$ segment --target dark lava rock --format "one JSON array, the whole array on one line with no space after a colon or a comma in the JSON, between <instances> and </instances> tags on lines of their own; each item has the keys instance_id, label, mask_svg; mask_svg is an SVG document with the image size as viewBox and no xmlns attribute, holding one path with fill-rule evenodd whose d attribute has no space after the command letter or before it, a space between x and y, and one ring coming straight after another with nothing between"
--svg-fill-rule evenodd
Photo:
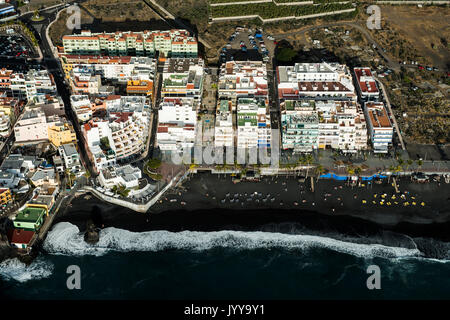
<instances>
[{"instance_id":1,"label":"dark lava rock","mask_svg":"<svg viewBox=\"0 0 450 320\"><path fill-rule=\"evenodd\" d=\"M95 225L92 220L89 220L87 223L86 231L84 235L84 240L88 243L89 243L93 244L98 242L99 240L99 230Z\"/></svg>"}]
</instances>

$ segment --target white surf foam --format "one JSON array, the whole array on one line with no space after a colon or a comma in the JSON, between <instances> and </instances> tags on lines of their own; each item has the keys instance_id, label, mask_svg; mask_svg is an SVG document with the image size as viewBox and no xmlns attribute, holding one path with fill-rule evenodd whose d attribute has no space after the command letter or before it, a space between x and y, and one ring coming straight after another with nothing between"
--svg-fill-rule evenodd
<instances>
[{"instance_id":1,"label":"white surf foam","mask_svg":"<svg viewBox=\"0 0 450 320\"><path fill-rule=\"evenodd\" d=\"M137 233L111 227L101 230L99 242L93 245L86 243L77 227L67 222L59 223L49 232L43 248L51 254L76 255L102 255L109 251L160 251L170 249L181 249L201 251L219 247L237 249L237 250L280 247L289 249L306 250L314 248L324 248L361 257L384 257L388 258L411 257L417 257L421 256L420 250L386 246L375 244L360 244L341 241L331 238L307 235L295 235L278 233L264 232L223 231L211 232L183 231L182 232L154 231Z\"/></svg>"},{"instance_id":2,"label":"white surf foam","mask_svg":"<svg viewBox=\"0 0 450 320\"><path fill-rule=\"evenodd\" d=\"M11 259L7 259L0 263L0 278L7 280L15 280L19 282L25 282L31 280L37 280L48 277L51 275L54 268L53 264L47 261L45 261L39 258L35 260L28 266L16 258Z\"/></svg>"}]
</instances>

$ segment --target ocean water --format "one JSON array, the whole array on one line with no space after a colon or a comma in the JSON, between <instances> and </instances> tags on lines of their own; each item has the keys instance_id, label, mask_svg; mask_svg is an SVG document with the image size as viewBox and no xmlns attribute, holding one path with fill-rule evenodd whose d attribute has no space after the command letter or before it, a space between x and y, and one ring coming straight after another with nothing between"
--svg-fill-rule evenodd
<instances>
[{"instance_id":1,"label":"ocean water","mask_svg":"<svg viewBox=\"0 0 450 320\"><path fill-rule=\"evenodd\" d=\"M27 266L15 259L0 262L0 295L5 298L16 299L450 299L450 260L427 259L419 250L373 244L361 244L337 240L325 237L264 232L221 231L217 232L201 232L185 231L181 232L153 231L136 233L114 228L107 228L101 231L100 241L94 245L87 244L76 226L64 221L54 226L47 236L42 252L32 264ZM79 265L81 272L81 290L67 290L67 268L71 265ZM366 283L368 277L367 268L371 265L378 265L381 271L381 290L368 290Z\"/></svg>"}]
</instances>

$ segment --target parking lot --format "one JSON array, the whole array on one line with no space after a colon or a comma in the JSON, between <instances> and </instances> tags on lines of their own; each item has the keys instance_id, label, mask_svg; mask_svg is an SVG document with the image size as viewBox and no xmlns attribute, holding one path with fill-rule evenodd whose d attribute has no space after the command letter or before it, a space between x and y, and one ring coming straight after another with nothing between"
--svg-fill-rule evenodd
<instances>
[{"instance_id":1,"label":"parking lot","mask_svg":"<svg viewBox=\"0 0 450 320\"><path fill-rule=\"evenodd\" d=\"M33 55L33 51L30 48L27 42L20 36L16 35L11 35L7 36L3 34L0 38L0 56L13 57L29 58Z\"/></svg>"},{"instance_id":2,"label":"parking lot","mask_svg":"<svg viewBox=\"0 0 450 320\"><path fill-rule=\"evenodd\" d=\"M238 27L234 33L229 37L228 42L221 50L220 57L220 61L223 62L232 60L241 61L245 61L249 60L253 61L262 60L267 63L270 63L273 56L276 45L276 39L267 34L266 35L262 29L251 29Z\"/></svg>"}]
</instances>

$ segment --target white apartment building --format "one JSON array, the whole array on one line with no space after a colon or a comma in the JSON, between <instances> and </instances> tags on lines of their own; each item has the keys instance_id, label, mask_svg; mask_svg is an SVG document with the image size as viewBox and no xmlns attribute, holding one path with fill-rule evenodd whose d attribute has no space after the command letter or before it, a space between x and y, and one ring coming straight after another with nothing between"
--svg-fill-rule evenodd
<instances>
[{"instance_id":1,"label":"white apartment building","mask_svg":"<svg viewBox=\"0 0 450 320\"><path fill-rule=\"evenodd\" d=\"M367 130L365 116L360 106L357 102L357 97L350 73L347 66L335 63L321 62L323 63L297 63L293 66L281 66L277 68L278 92L282 113L282 138L283 148L304 152L309 152L317 148L323 149L328 148L338 149L347 152L354 152L367 148Z\"/></svg>"},{"instance_id":2,"label":"white apartment building","mask_svg":"<svg viewBox=\"0 0 450 320\"><path fill-rule=\"evenodd\" d=\"M114 80L120 82L125 82L129 80L151 80L153 81L156 70L156 60L148 57L139 57L123 56L119 57L107 56L66 55L61 56L62 65L67 78L72 77L71 72L75 67L89 69L93 75L100 75L102 79Z\"/></svg>"},{"instance_id":3,"label":"white apartment building","mask_svg":"<svg viewBox=\"0 0 450 320\"><path fill-rule=\"evenodd\" d=\"M61 116L65 115L64 103L61 97L49 94L39 94L34 96L31 100L28 101L27 108L31 108L38 107L43 110L46 116L51 116L56 115Z\"/></svg>"},{"instance_id":4,"label":"white apartment building","mask_svg":"<svg viewBox=\"0 0 450 320\"><path fill-rule=\"evenodd\" d=\"M268 88L266 64L261 61L229 61L221 65L219 76L218 90L219 102L217 106L215 135L215 146L229 146L234 145L235 138L237 148L261 148L270 147L271 135L271 126L270 115L268 105ZM236 137L233 136L236 131Z\"/></svg>"},{"instance_id":5,"label":"white apartment building","mask_svg":"<svg viewBox=\"0 0 450 320\"><path fill-rule=\"evenodd\" d=\"M141 101L132 102L128 99L122 99L120 108L116 109L108 109L110 120L109 127L111 131L113 150L115 151L117 159L123 159L139 153L145 148L145 144L148 138L149 130L149 121L150 115L148 110L144 109L144 97L139 97ZM138 97L130 97L134 99ZM121 97L125 98L129 97Z\"/></svg>"},{"instance_id":6,"label":"white apartment building","mask_svg":"<svg viewBox=\"0 0 450 320\"><path fill-rule=\"evenodd\" d=\"M160 105L158 115L157 144L161 150L166 150L170 151L193 147L195 143L197 119L197 105L194 98L165 98Z\"/></svg>"},{"instance_id":7,"label":"white apartment building","mask_svg":"<svg viewBox=\"0 0 450 320\"><path fill-rule=\"evenodd\" d=\"M82 168L79 155L74 144L72 143L67 143L69 144L64 144L59 147L58 149L59 153L61 156L64 163L64 167L70 171L74 173L79 173L82 169Z\"/></svg>"},{"instance_id":8,"label":"white apartment building","mask_svg":"<svg viewBox=\"0 0 450 320\"><path fill-rule=\"evenodd\" d=\"M318 111L315 108L314 101L306 100L285 100L280 104L281 112L281 129L282 139L281 141L283 149L291 149L297 152L310 152L318 147L319 123Z\"/></svg>"},{"instance_id":9,"label":"white apartment building","mask_svg":"<svg viewBox=\"0 0 450 320\"><path fill-rule=\"evenodd\" d=\"M339 101L331 100L327 101L321 100L317 101L311 100L286 100L281 104L282 108L282 143L284 149L292 149L299 152L310 152L317 148L324 149L329 148L341 150L345 152L354 152L367 148L367 129L364 115L359 105L354 101Z\"/></svg>"},{"instance_id":10,"label":"white apartment building","mask_svg":"<svg viewBox=\"0 0 450 320\"><path fill-rule=\"evenodd\" d=\"M71 75L69 79L69 83L71 88L71 92L74 94L89 94L91 95L99 93L99 89L102 85L101 80L101 75L95 75L95 71L93 67L82 66L76 65L72 70Z\"/></svg>"},{"instance_id":11,"label":"white apartment building","mask_svg":"<svg viewBox=\"0 0 450 320\"><path fill-rule=\"evenodd\" d=\"M268 94L268 88L266 64L261 61L230 61L223 64L220 69L218 89L219 95L219 99L228 99L232 101L233 106L233 110L235 110L236 100L241 97L248 97L265 98Z\"/></svg>"},{"instance_id":12,"label":"white apartment building","mask_svg":"<svg viewBox=\"0 0 450 320\"><path fill-rule=\"evenodd\" d=\"M153 57L157 51L166 57L197 57L198 53L198 44L196 39L190 36L187 30L174 30L162 31L124 32L118 31L114 33L93 33L88 30L84 30L78 35L67 35L63 36L64 54L70 54L93 55L132 55Z\"/></svg>"},{"instance_id":13,"label":"white apartment building","mask_svg":"<svg viewBox=\"0 0 450 320\"><path fill-rule=\"evenodd\" d=\"M98 180L102 187L110 189L116 186L122 185L128 189L138 187L139 185L139 181L142 177L142 173L140 169L136 167L129 165L123 166L113 166L107 167L101 170L99 175Z\"/></svg>"},{"instance_id":14,"label":"white apartment building","mask_svg":"<svg viewBox=\"0 0 450 320\"><path fill-rule=\"evenodd\" d=\"M344 152L355 152L359 150L367 149L367 129L364 115L362 110L356 102L352 101L316 101L315 106L319 116L319 123L318 148L324 149L329 148L338 149Z\"/></svg>"},{"instance_id":15,"label":"white apartment building","mask_svg":"<svg viewBox=\"0 0 450 320\"><path fill-rule=\"evenodd\" d=\"M98 170L106 166L115 165L117 160L125 160L140 153L145 147L149 132L150 107L146 103L145 97L137 96L114 96L118 99L110 99L106 105L106 113L103 118L95 117L82 126L82 132L85 138L87 146L89 150L91 159Z\"/></svg>"},{"instance_id":16,"label":"white apartment building","mask_svg":"<svg viewBox=\"0 0 450 320\"><path fill-rule=\"evenodd\" d=\"M379 153L387 153L389 147L392 143L393 131L393 127L383 102L366 102L364 106L364 111L366 116L368 129L369 137L373 146L374 152Z\"/></svg>"},{"instance_id":17,"label":"white apartment building","mask_svg":"<svg viewBox=\"0 0 450 320\"><path fill-rule=\"evenodd\" d=\"M335 63L329 63L323 62L321 63L297 63L293 66L279 66L277 69L278 94L280 100L291 99L337 100L356 100L356 96L352 78L347 66Z\"/></svg>"},{"instance_id":18,"label":"white apartment building","mask_svg":"<svg viewBox=\"0 0 450 320\"><path fill-rule=\"evenodd\" d=\"M106 142L112 141L112 136L110 136L110 131L108 125L108 121L94 121L92 120L82 126L82 133L85 138L87 150L87 154L94 166L97 172L103 168L107 166L111 166L116 164L117 160L114 152L111 148L103 150L101 146L101 138L107 138Z\"/></svg>"},{"instance_id":19,"label":"white apartment building","mask_svg":"<svg viewBox=\"0 0 450 320\"><path fill-rule=\"evenodd\" d=\"M48 140L48 126L53 123L48 123L44 112L40 108L26 109L18 120L14 128L15 138L15 142L27 142L44 140Z\"/></svg>"},{"instance_id":20,"label":"white apartment building","mask_svg":"<svg viewBox=\"0 0 450 320\"><path fill-rule=\"evenodd\" d=\"M10 115L0 111L0 136L5 137L9 135L10 130L11 126Z\"/></svg>"},{"instance_id":21,"label":"white apartment building","mask_svg":"<svg viewBox=\"0 0 450 320\"><path fill-rule=\"evenodd\" d=\"M215 127L215 138L214 143L215 147L229 147L234 146L234 133L232 113L232 106L231 101L224 99L220 100L216 114Z\"/></svg>"},{"instance_id":22,"label":"white apartment building","mask_svg":"<svg viewBox=\"0 0 450 320\"><path fill-rule=\"evenodd\" d=\"M93 114L92 109L91 102L88 95L71 95L70 100L71 106L76 115L79 122L84 122L88 121L93 118L92 117Z\"/></svg>"},{"instance_id":23,"label":"white apartment building","mask_svg":"<svg viewBox=\"0 0 450 320\"><path fill-rule=\"evenodd\" d=\"M194 98L197 103L200 104L203 91L204 69L204 60L198 58L194 59L190 58L183 59L183 58L172 58L165 61L162 79L161 96L163 98L182 98L186 97L190 98Z\"/></svg>"},{"instance_id":24,"label":"white apartment building","mask_svg":"<svg viewBox=\"0 0 450 320\"><path fill-rule=\"evenodd\" d=\"M270 117L268 113L267 100L263 99L247 98L239 98L237 104L237 148L259 148L270 147L270 139L271 135L270 126Z\"/></svg>"},{"instance_id":25,"label":"white apartment building","mask_svg":"<svg viewBox=\"0 0 450 320\"><path fill-rule=\"evenodd\" d=\"M30 69L26 74L18 73L14 73L10 74L9 79L9 88L12 92L13 96L25 97L29 100L34 96L38 94L55 94L56 96L57 91L55 82L52 75L46 70L38 70Z\"/></svg>"},{"instance_id":26,"label":"white apartment building","mask_svg":"<svg viewBox=\"0 0 450 320\"><path fill-rule=\"evenodd\" d=\"M360 95L362 101L378 101L379 97L379 89L370 69L366 67L360 67L354 68L355 80L356 78L358 92Z\"/></svg>"}]
</instances>

